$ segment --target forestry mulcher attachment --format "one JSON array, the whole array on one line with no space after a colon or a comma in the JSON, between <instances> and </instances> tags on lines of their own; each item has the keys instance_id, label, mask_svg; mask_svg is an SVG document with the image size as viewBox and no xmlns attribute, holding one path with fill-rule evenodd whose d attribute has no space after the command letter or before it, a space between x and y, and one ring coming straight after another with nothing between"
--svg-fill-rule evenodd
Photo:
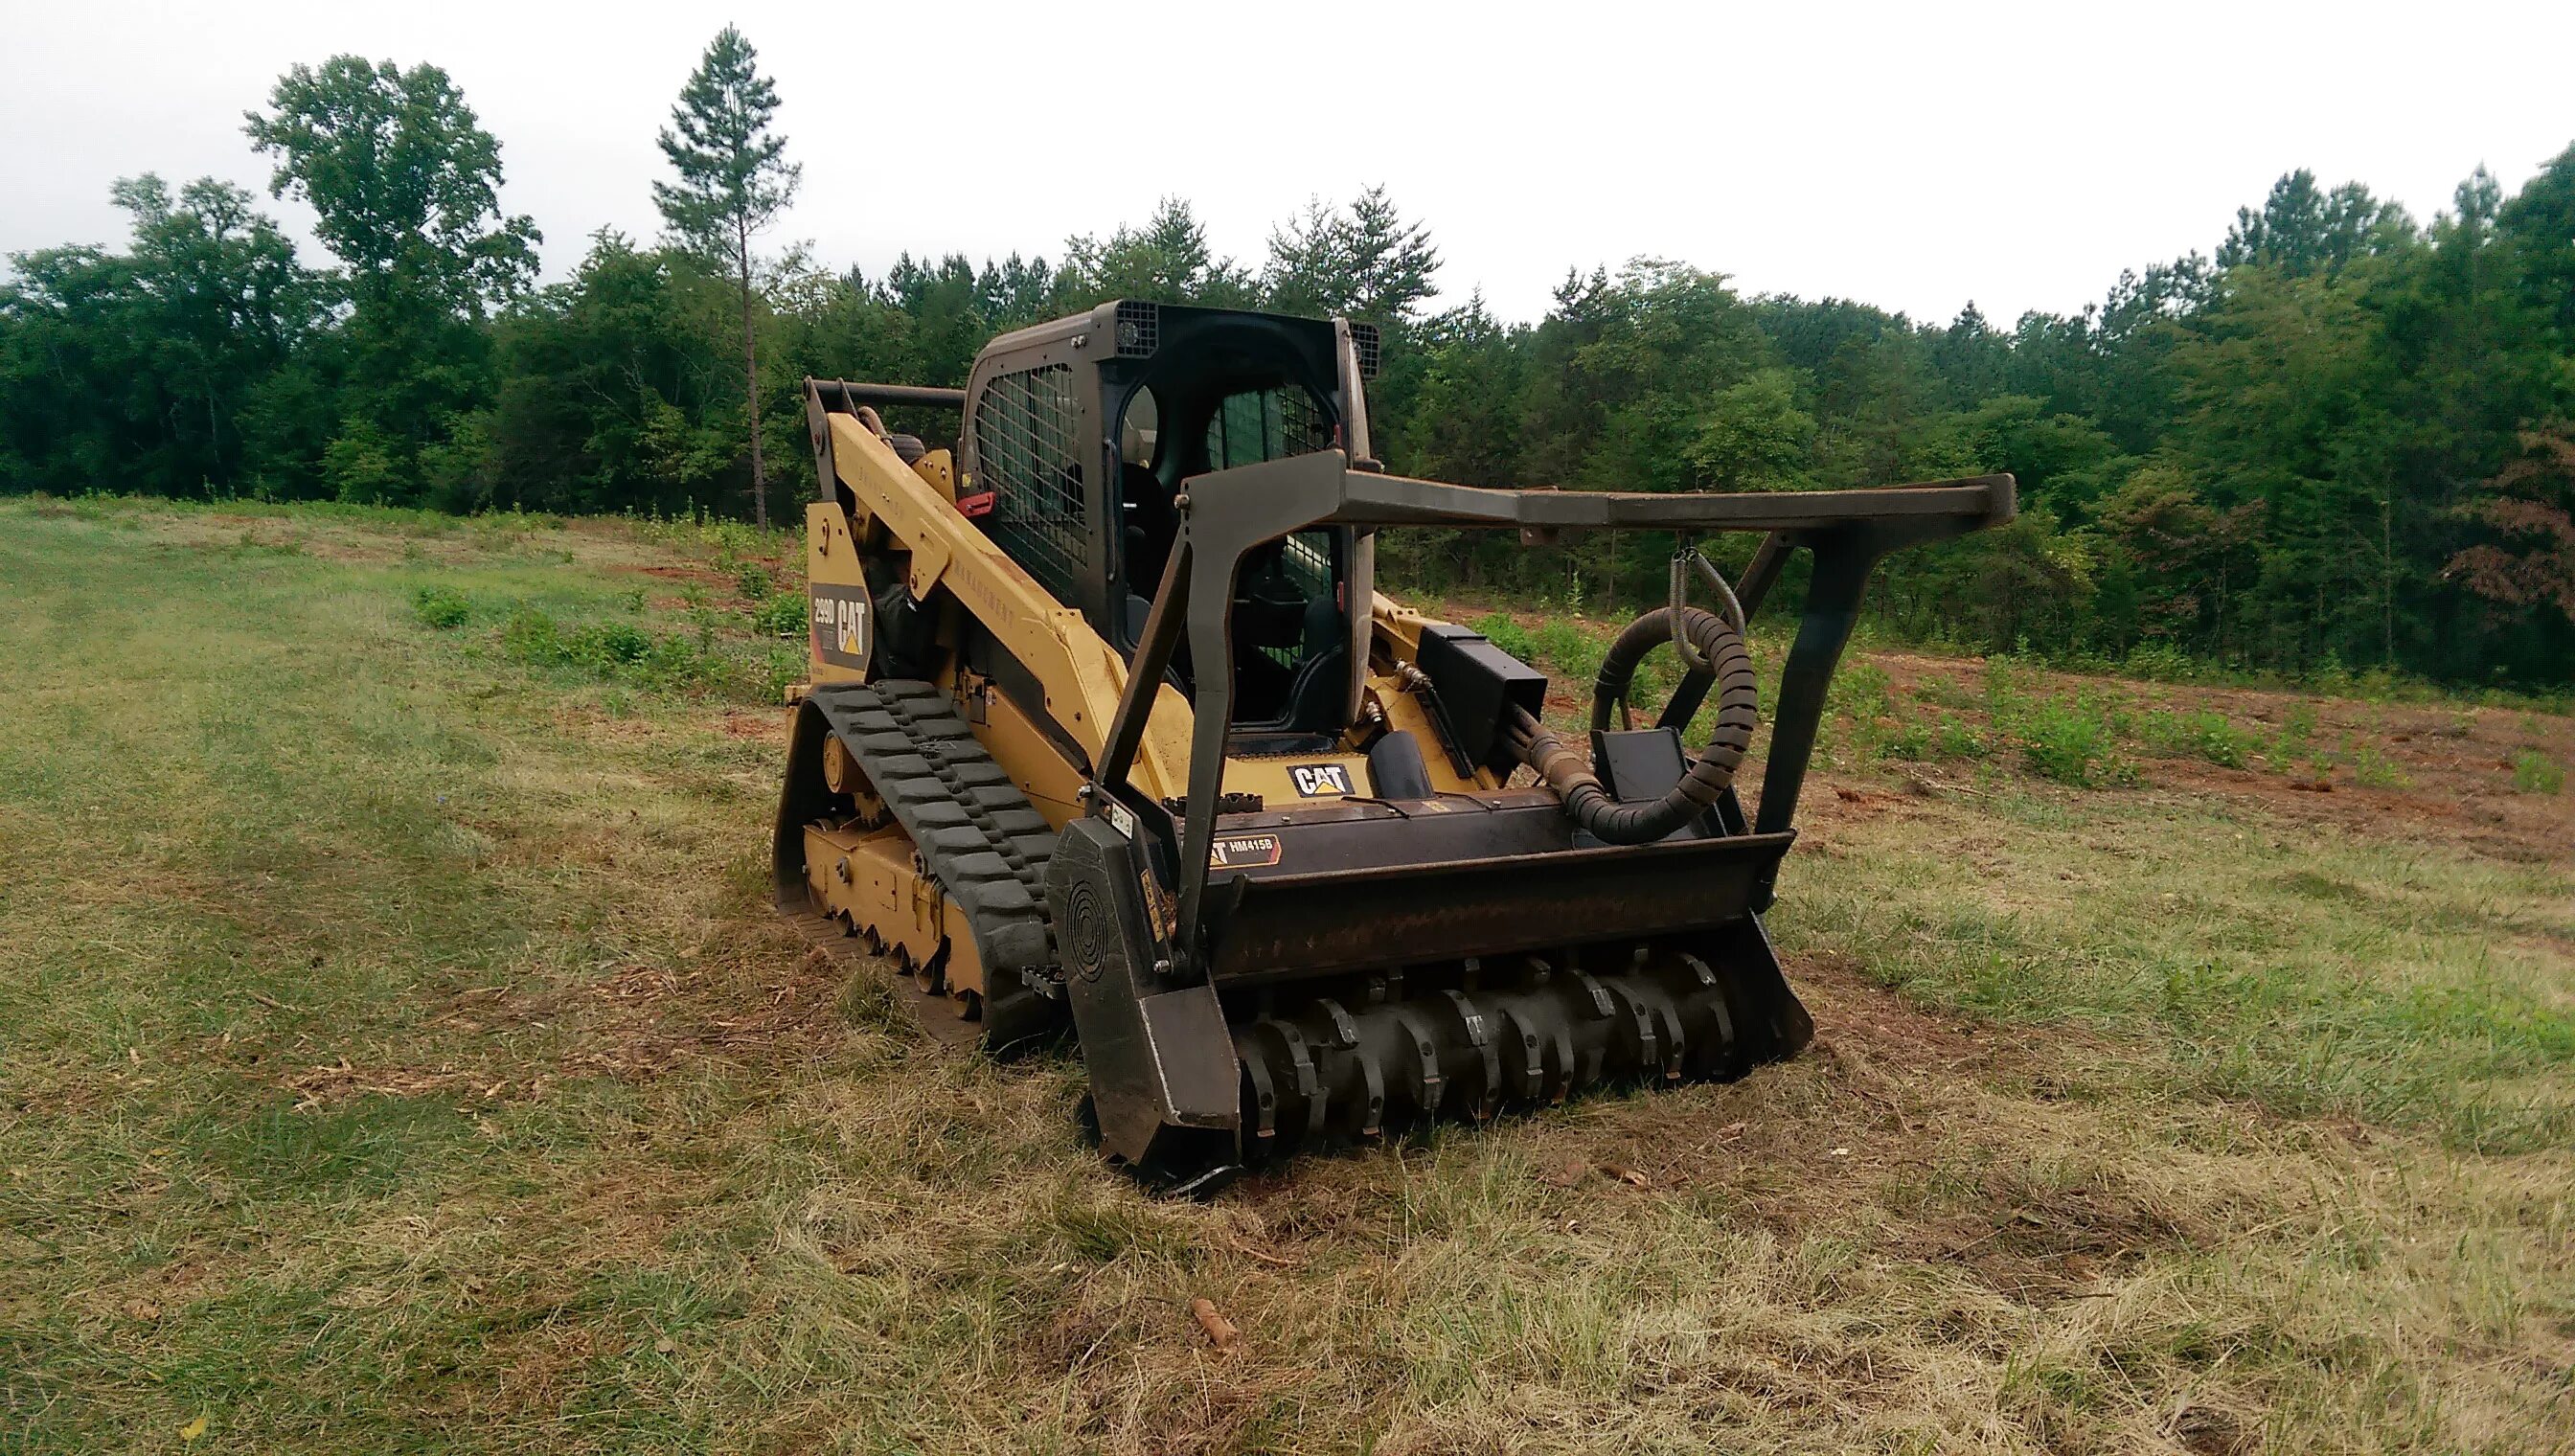
<instances>
[{"instance_id":1,"label":"forestry mulcher attachment","mask_svg":"<svg viewBox=\"0 0 2575 1456\"><path fill-rule=\"evenodd\" d=\"M1762 929L1831 674L1879 557L2009 520L2009 476L1845 492L1686 495L1479 489L1389 475L1371 456L1362 391L1378 342L1366 325L1124 301L992 341L960 390L808 380L806 401L822 491L808 511L812 683L796 710L774 851L779 904L895 957L954 1028L996 1052L1073 1028L1089 1073L1092 1111L1105 1152L1160 1185L1200 1190L1297 1148L1367 1137L1428 1118L1552 1102L1591 1085L1725 1078L1803 1047L1813 1030ZM1544 724L1547 680L1473 632L1425 618L1374 592L1375 532L1394 526L1515 529L1525 543L1588 529L1765 534L1739 581L1685 549L1673 560L1671 604L1640 616L1610 647L1592 689L1587 745ZM1800 548L1810 555L1802 621L1783 669L1756 802L1748 814L1733 785L1757 722L1745 626ZM1668 642L1686 669L1652 727L1632 726L1626 700L1638 660ZM881 410L961 412L953 450L887 429ZM1712 736L1692 755L1680 734L1714 693Z\"/></svg>"}]
</instances>

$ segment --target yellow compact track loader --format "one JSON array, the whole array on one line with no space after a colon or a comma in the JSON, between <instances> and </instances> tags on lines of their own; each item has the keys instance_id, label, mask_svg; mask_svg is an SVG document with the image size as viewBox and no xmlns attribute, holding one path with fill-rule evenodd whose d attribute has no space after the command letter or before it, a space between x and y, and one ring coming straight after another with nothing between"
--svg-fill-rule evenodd
<instances>
[{"instance_id":1,"label":"yellow compact track loader","mask_svg":"<svg viewBox=\"0 0 2575 1456\"><path fill-rule=\"evenodd\" d=\"M1103 1150L1160 1186L1202 1191L1292 1149L1378 1135L1421 1119L1551 1102L1590 1085L1729 1077L1803 1047L1813 1030L1762 929L1824 701L1873 564L1887 552L2008 521L2015 505L2009 476L1846 492L1688 495L1479 489L1392 476L1370 456L1363 391L1378 340L1366 325L1123 301L992 341L960 390L808 380L806 401L821 490L807 511L812 683L797 706L774 844L780 907L897 958L952 1028L998 1052L1072 1029ZM1687 549L1673 559L1671 603L1639 617L1605 653L1580 746L1543 723L1546 679L1476 634L1417 615L1374 591L1375 532L1404 525L1516 530L1525 542L1592 528L1765 535L1736 582ZM1732 781L1756 730L1755 681L1743 628L1800 549L1812 565L1750 813ZM1686 671L1653 727L1632 727L1626 700L1640 658L1667 642ZM881 409L959 411L953 447L887 430ZM1714 693L1711 737L1693 754L1680 735Z\"/></svg>"}]
</instances>

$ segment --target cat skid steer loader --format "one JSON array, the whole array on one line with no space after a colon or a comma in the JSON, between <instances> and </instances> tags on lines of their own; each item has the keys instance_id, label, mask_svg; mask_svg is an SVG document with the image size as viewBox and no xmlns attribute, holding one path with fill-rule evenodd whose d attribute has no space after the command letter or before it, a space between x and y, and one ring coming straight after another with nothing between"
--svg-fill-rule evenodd
<instances>
[{"instance_id":1,"label":"cat skid steer loader","mask_svg":"<svg viewBox=\"0 0 2575 1456\"><path fill-rule=\"evenodd\" d=\"M780 907L895 958L951 1028L997 1052L1072 1031L1089 1074L1091 1114L1105 1153L1160 1186L1202 1191L1289 1151L1562 1098L1593 1085L1731 1077L1806 1045L1812 1027L1763 931L1826 693L1872 567L1885 553L2006 522L2015 509L2009 476L1825 493L1662 494L1482 489L1394 476L1371 458L1364 398L1378 339L1366 325L1124 301L991 341L962 390L808 380L806 402L821 491L807 511L812 681L797 705L773 854ZM1376 532L1405 526L1506 529L1533 543L1570 531L1753 532L1764 538L1736 581L1686 548L1673 558L1670 603L1638 617L1609 648L1591 690L1588 738L1544 723L1547 679L1475 633L1420 616L1374 590ZM1755 678L1744 631L1797 551L1810 556L1802 618L1779 678L1757 797L1746 807L1733 780L1756 731ZM1639 660L1665 643L1681 658L1679 685L1650 727L1628 717ZM892 409L956 411L959 434L938 449L883 422ZM1694 753L1681 736L1714 694L1711 728Z\"/></svg>"}]
</instances>

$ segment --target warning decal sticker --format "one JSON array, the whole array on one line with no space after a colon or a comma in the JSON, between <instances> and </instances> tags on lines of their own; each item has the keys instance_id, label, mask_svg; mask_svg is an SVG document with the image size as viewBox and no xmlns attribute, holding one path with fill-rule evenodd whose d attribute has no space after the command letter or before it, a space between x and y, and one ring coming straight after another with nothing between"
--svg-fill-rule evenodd
<instances>
[{"instance_id":1,"label":"warning decal sticker","mask_svg":"<svg viewBox=\"0 0 2575 1456\"><path fill-rule=\"evenodd\" d=\"M1299 796L1306 797L1351 795L1355 792L1346 766L1341 763L1294 764L1287 769L1292 785Z\"/></svg>"},{"instance_id":2,"label":"warning decal sticker","mask_svg":"<svg viewBox=\"0 0 2575 1456\"><path fill-rule=\"evenodd\" d=\"M863 670L869 666L873 607L862 588L818 583L811 586L812 616L812 640L819 660L835 666Z\"/></svg>"},{"instance_id":3,"label":"warning decal sticker","mask_svg":"<svg viewBox=\"0 0 2575 1456\"><path fill-rule=\"evenodd\" d=\"M1219 834L1211 846L1209 861L1212 869L1275 865L1281 862L1283 846L1279 836L1273 833Z\"/></svg>"}]
</instances>

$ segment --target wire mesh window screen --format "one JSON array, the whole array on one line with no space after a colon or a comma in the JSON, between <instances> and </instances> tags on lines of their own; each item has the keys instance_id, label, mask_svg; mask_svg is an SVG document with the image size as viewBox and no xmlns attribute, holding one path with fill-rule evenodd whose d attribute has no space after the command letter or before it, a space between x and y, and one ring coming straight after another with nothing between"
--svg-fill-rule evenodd
<instances>
[{"instance_id":1,"label":"wire mesh window screen","mask_svg":"<svg viewBox=\"0 0 2575 1456\"><path fill-rule=\"evenodd\" d=\"M1225 400L1209 426L1208 455L1214 468L1225 469L1322 450L1332 446L1330 425L1312 398L1300 389L1282 387L1236 394Z\"/></svg>"},{"instance_id":2,"label":"wire mesh window screen","mask_svg":"<svg viewBox=\"0 0 2575 1456\"><path fill-rule=\"evenodd\" d=\"M1289 535L1282 542L1282 551L1276 565L1279 580L1293 590L1291 594L1307 602L1331 599L1334 593L1333 534L1328 530L1310 529ZM1283 668L1293 669L1301 665L1315 645L1300 637L1295 645L1263 645L1256 649Z\"/></svg>"},{"instance_id":3,"label":"wire mesh window screen","mask_svg":"<svg viewBox=\"0 0 2575 1456\"><path fill-rule=\"evenodd\" d=\"M996 495L989 532L1004 549L1062 602L1071 600L1089 554L1079 434L1080 410L1069 366L1052 365L996 377L987 387L978 405L975 428L981 487Z\"/></svg>"},{"instance_id":4,"label":"wire mesh window screen","mask_svg":"<svg viewBox=\"0 0 2575 1456\"><path fill-rule=\"evenodd\" d=\"M1332 559L1332 535L1326 530L1307 530L1286 538L1283 562L1287 574L1308 598L1329 595L1333 586Z\"/></svg>"}]
</instances>

